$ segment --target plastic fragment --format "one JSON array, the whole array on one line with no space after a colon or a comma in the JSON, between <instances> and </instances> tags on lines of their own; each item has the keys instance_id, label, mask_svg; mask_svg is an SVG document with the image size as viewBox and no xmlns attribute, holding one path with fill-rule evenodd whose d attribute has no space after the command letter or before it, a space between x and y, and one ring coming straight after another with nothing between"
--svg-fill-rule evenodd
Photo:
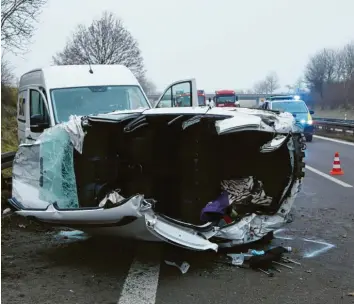
<instances>
[{"instance_id":1,"label":"plastic fragment","mask_svg":"<svg viewBox=\"0 0 354 304\"><path fill-rule=\"evenodd\" d=\"M3 212L3 215L7 214L11 212L11 209L10 208L6 208Z\"/></svg>"},{"instance_id":2,"label":"plastic fragment","mask_svg":"<svg viewBox=\"0 0 354 304\"><path fill-rule=\"evenodd\" d=\"M182 273L183 274L187 273L188 269L189 271L190 265L190 264L184 261L185 262L182 262L179 266L176 262L165 260L165 263L168 265L177 267Z\"/></svg>"},{"instance_id":3,"label":"plastic fragment","mask_svg":"<svg viewBox=\"0 0 354 304\"><path fill-rule=\"evenodd\" d=\"M245 257L244 254L228 254L226 255L232 259L231 262L231 264L237 266L243 265L244 261L245 261Z\"/></svg>"},{"instance_id":4,"label":"plastic fragment","mask_svg":"<svg viewBox=\"0 0 354 304\"><path fill-rule=\"evenodd\" d=\"M263 250L260 251L256 250L251 250L250 253L254 256L260 256L265 254L265 251Z\"/></svg>"}]
</instances>

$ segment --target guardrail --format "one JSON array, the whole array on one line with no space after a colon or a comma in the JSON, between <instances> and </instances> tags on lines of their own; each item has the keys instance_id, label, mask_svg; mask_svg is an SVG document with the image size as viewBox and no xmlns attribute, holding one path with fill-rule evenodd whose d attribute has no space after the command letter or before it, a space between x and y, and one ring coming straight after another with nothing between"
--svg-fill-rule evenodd
<instances>
[{"instance_id":1,"label":"guardrail","mask_svg":"<svg viewBox=\"0 0 354 304\"><path fill-rule=\"evenodd\" d=\"M354 120L331 119L325 118L316 118L318 117L314 118L313 122L315 129L318 129L330 132L345 132L354 136ZM11 152L2 153L1 156L1 170L5 169L13 167L12 166L13 160L15 156L16 152L17 151L13 151Z\"/></svg>"},{"instance_id":2,"label":"guardrail","mask_svg":"<svg viewBox=\"0 0 354 304\"><path fill-rule=\"evenodd\" d=\"M321 122L320 121L332 122L343 123L354 124L354 120L339 119L327 118L313 117L313 120Z\"/></svg>"},{"instance_id":3,"label":"guardrail","mask_svg":"<svg viewBox=\"0 0 354 304\"><path fill-rule=\"evenodd\" d=\"M2 171L4 169L11 168L12 166L13 161L16 153L16 151L13 151L11 152L2 153L1 156L1 167Z\"/></svg>"},{"instance_id":4,"label":"guardrail","mask_svg":"<svg viewBox=\"0 0 354 304\"><path fill-rule=\"evenodd\" d=\"M334 119L318 118L314 118L313 123L315 129L322 130L326 132L343 132L349 135L349 134L354 136L354 120L348 120Z\"/></svg>"}]
</instances>

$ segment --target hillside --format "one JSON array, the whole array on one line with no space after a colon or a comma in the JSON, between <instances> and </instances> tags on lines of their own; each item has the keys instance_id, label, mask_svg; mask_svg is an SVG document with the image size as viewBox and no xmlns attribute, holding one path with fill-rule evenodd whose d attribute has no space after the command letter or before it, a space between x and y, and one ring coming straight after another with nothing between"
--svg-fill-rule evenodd
<instances>
[{"instance_id":1,"label":"hillside","mask_svg":"<svg viewBox=\"0 0 354 304\"><path fill-rule=\"evenodd\" d=\"M12 151L16 150L18 145L17 134L16 109L17 88L10 88L2 86L1 89L1 141L2 145L1 149L2 153L5 152Z\"/></svg>"}]
</instances>

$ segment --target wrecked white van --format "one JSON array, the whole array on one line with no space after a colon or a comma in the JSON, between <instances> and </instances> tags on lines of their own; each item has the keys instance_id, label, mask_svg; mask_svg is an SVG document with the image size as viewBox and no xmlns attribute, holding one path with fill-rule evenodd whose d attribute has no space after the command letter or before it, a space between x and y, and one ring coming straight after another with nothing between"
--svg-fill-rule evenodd
<instances>
[{"instance_id":1,"label":"wrecked white van","mask_svg":"<svg viewBox=\"0 0 354 304\"><path fill-rule=\"evenodd\" d=\"M13 164L13 188L12 197L9 201L19 214L44 223L74 228L93 234L106 233L146 240L162 240L178 246L195 250L211 250L256 241L285 224L304 177L304 139L291 114L241 108L228 110L209 107L192 107L198 102L195 80L188 80L174 84L167 88L154 109L142 109L119 111L106 114L79 116L71 116L69 121L47 129L34 143L20 145ZM189 88L191 99L190 107L173 107L176 87L182 84Z\"/></svg>"}]
</instances>

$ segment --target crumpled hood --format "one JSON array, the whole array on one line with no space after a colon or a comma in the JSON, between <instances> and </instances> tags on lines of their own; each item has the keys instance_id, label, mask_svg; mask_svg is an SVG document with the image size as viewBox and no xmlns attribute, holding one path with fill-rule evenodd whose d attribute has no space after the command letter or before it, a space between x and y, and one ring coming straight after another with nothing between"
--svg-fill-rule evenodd
<instances>
[{"instance_id":1,"label":"crumpled hood","mask_svg":"<svg viewBox=\"0 0 354 304\"><path fill-rule=\"evenodd\" d=\"M116 116L117 120L122 114L127 115L132 113L146 115L166 115L185 114L227 116L228 118L216 122L216 129L219 134L239 128L243 130L247 129L254 130L261 130L271 132L285 133L294 132L301 132L300 128L296 125L296 121L292 114L287 112L282 112L278 114L274 112L259 109L241 108L222 108L214 107L210 108L206 106L204 107L184 107L164 108L140 109L132 111L118 111L106 114L101 114L89 117L96 117L112 119Z\"/></svg>"}]
</instances>

